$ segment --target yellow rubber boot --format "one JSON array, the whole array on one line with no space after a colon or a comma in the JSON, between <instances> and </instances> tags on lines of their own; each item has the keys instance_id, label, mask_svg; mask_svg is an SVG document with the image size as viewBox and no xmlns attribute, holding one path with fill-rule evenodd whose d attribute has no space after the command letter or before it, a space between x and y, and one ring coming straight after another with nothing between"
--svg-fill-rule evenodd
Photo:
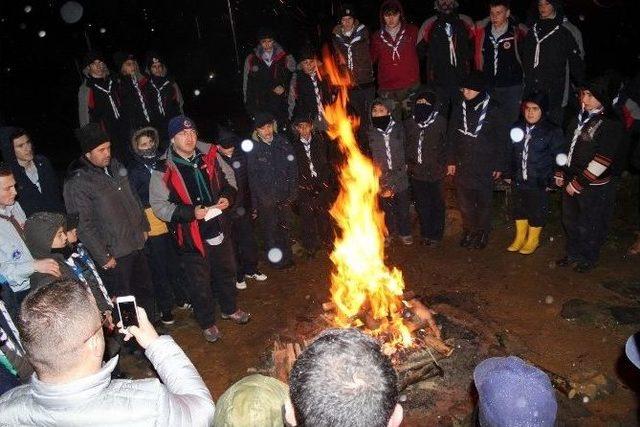
<instances>
[{"instance_id":1,"label":"yellow rubber boot","mask_svg":"<svg viewBox=\"0 0 640 427\"><path fill-rule=\"evenodd\" d=\"M516 252L520 250L525 244L527 238L528 224L528 220L515 220L516 228L516 235L514 240L512 244L506 249L510 252Z\"/></svg>"},{"instance_id":2,"label":"yellow rubber boot","mask_svg":"<svg viewBox=\"0 0 640 427\"><path fill-rule=\"evenodd\" d=\"M519 253L524 254L532 254L536 250L539 245L539 238L543 227L529 227L528 232L528 236L527 240L525 244L519 251Z\"/></svg>"}]
</instances>

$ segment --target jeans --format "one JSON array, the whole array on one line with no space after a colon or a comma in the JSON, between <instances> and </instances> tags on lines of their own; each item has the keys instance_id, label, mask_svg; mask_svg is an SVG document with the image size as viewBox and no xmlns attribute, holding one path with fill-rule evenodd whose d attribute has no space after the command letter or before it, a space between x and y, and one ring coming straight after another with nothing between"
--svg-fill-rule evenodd
<instances>
[{"instance_id":1,"label":"jeans","mask_svg":"<svg viewBox=\"0 0 640 427\"><path fill-rule=\"evenodd\" d=\"M411 235L411 228L409 212L409 192L408 189L394 194L393 196L385 198L381 198L381 203L385 216L385 222L389 236L407 236Z\"/></svg>"},{"instance_id":2,"label":"jeans","mask_svg":"<svg viewBox=\"0 0 640 427\"><path fill-rule=\"evenodd\" d=\"M181 260L190 279L185 282L185 291L191 302L197 322L203 330L215 325L215 306L214 299L218 302L221 312L225 314L232 314L237 310L236 301L237 292L235 283L236 273L235 256L231 239L225 237L220 245L212 246L205 243L206 256L202 256L199 252L186 252L181 255Z\"/></svg>"},{"instance_id":3,"label":"jeans","mask_svg":"<svg viewBox=\"0 0 640 427\"><path fill-rule=\"evenodd\" d=\"M419 217L421 237L432 240L441 241L443 236L445 221L445 206L442 180L431 182L413 179L411 179L411 184L415 203L415 207Z\"/></svg>"}]
</instances>

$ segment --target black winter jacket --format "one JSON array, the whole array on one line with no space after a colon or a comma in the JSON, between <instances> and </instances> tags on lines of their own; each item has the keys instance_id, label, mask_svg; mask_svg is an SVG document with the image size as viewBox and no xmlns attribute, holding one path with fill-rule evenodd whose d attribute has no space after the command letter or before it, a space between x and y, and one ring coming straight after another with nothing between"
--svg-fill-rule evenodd
<instances>
[{"instance_id":1,"label":"black winter jacket","mask_svg":"<svg viewBox=\"0 0 640 427\"><path fill-rule=\"evenodd\" d=\"M406 139L405 143L408 172L409 177L415 180L433 182L442 179L446 174L447 144L446 136L447 130L447 121L443 115L438 114L434 122L425 129L421 129L412 116L405 121L405 129ZM421 150L419 150L420 133L423 133Z\"/></svg>"}]
</instances>

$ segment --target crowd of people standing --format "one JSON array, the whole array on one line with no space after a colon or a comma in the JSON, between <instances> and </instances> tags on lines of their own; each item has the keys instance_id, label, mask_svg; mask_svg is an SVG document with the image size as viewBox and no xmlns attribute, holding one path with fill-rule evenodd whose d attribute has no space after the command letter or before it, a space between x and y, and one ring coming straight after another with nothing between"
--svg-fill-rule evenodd
<instances>
[{"instance_id":1,"label":"crowd of people standing","mask_svg":"<svg viewBox=\"0 0 640 427\"><path fill-rule=\"evenodd\" d=\"M70 164L62 181L46 158L37 154L28 131L15 127L2 129L0 179L0 370L8 371L17 382L28 382L35 369L37 388L46 389L44 377L65 380L50 367L59 363L33 352L58 349L37 327L46 301L61 312L87 305L85 290L96 307L83 317L77 312L77 333L89 341L74 343L94 365L79 370L96 374L106 344L101 332L118 330L113 303L117 296L134 295L146 320L131 333L155 365L164 357L187 358L170 339L158 338L152 325L172 325L174 308L192 309L206 342L220 340L217 318L245 325L252 317L237 304L238 290L247 289L247 280L267 281L259 266L261 258L277 270L294 266L293 241L299 240L308 259L330 248L334 232L329 210L339 188L340 149L329 137L324 108L335 96L317 46L306 44L294 57L277 42L274 30L263 28L256 33L257 44L244 63L243 100L253 127L246 137L220 127L213 142L200 139L197 124L184 114L181 91L160 54L147 52L143 71L133 53L116 52L112 74L102 53L88 52L83 61L84 81L78 92L79 126L75 133L83 154ZM587 79L580 31L563 14L560 0L537 0L537 16L525 25L511 15L509 0L489 0L489 17L477 22L458 12L457 0L435 0L435 14L418 27L408 22L399 0L385 0L380 7L380 27L372 32L358 20L357 10L345 3L330 36L332 60L350 77L349 110L359 118L358 142L380 172L380 205L385 212L386 244L414 245L411 204L418 216L420 245L435 249L442 245L445 227L445 182L451 179L462 218L461 247L482 250L490 243L494 186L501 181L512 188L515 236L507 251L527 255L535 253L548 216L550 194L560 193L567 248L556 264L585 273L596 267L612 216L617 183L640 127L640 77L625 82L613 72ZM107 339L108 357L128 349L117 333ZM385 423L402 418L393 405L384 408ZM164 382L172 380L168 371L157 369ZM205 402L212 398L204 391L194 401ZM169 393L184 393L184 387L169 387ZM640 237L629 253L640 253ZM74 298L61 302L62 290Z\"/></svg>"}]
</instances>

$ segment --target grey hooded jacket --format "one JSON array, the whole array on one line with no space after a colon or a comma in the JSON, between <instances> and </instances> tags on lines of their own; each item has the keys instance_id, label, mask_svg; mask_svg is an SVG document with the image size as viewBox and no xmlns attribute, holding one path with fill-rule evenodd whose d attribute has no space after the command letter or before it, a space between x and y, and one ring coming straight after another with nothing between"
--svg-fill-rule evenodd
<instances>
[{"instance_id":1,"label":"grey hooded jacket","mask_svg":"<svg viewBox=\"0 0 640 427\"><path fill-rule=\"evenodd\" d=\"M145 353L161 379L127 380L111 380L111 374L117 363L117 357L110 360L96 374L62 385L49 384L39 381L34 373L30 383L11 390L0 397L0 426L122 426L132 427L143 426L205 426L212 425L215 408L211 395L194 366L177 344L168 336L161 336L150 344Z\"/></svg>"}]
</instances>

